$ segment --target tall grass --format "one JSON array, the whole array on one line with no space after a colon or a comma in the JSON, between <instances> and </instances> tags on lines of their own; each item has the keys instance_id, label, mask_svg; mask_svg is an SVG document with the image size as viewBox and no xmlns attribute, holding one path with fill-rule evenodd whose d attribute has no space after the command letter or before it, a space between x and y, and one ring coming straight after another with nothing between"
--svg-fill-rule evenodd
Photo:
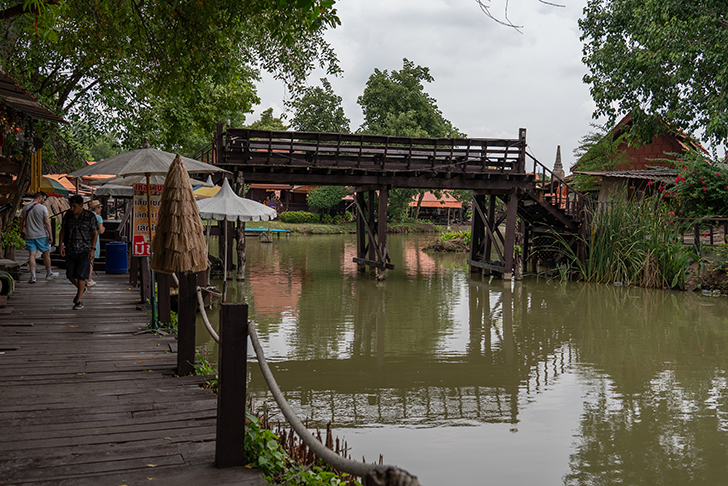
<instances>
[{"instance_id":1,"label":"tall grass","mask_svg":"<svg viewBox=\"0 0 728 486\"><path fill-rule=\"evenodd\" d=\"M572 249L567 247L566 252L573 267L585 281L601 283L619 282L649 288L683 288L686 269L691 259L689 254L681 243L680 230L674 217L667 206L659 203L656 198L647 198L641 201L627 201L623 195L618 195L593 213L589 233L586 237L587 249L587 258L585 262L581 262L576 258Z\"/></svg>"}]
</instances>

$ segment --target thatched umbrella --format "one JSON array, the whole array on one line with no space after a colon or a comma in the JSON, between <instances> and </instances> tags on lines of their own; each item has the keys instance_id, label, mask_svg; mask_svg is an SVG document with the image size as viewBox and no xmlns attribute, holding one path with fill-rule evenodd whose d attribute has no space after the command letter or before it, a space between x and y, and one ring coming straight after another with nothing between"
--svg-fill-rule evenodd
<instances>
[{"instance_id":1,"label":"thatched umbrella","mask_svg":"<svg viewBox=\"0 0 728 486\"><path fill-rule=\"evenodd\" d=\"M181 157L177 156L170 166L162 193L155 235L151 247L152 253L151 268L156 271L169 274L177 272L198 272L206 269L208 264L206 243L204 237L204 231L190 180Z\"/></svg>"}]
</instances>

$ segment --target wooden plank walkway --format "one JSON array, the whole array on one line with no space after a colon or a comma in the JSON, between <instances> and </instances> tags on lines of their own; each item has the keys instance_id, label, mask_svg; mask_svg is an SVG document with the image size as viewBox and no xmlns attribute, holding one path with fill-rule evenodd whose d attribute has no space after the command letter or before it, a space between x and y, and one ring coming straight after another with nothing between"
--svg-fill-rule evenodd
<instances>
[{"instance_id":1,"label":"wooden plank walkway","mask_svg":"<svg viewBox=\"0 0 728 486\"><path fill-rule=\"evenodd\" d=\"M93 278L99 283L84 298L85 309L72 310L75 288L64 278L65 272L56 280L48 281L41 277L35 285L27 284L29 274L26 268L6 308L0 310L0 484L67 485L134 485L138 484L201 485L265 485L258 471L244 468L217 469L214 465L217 399L209 390L200 388L203 377L173 377L176 364L174 338L141 333L149 319L146 312L137 310L138 290L129 288L127 275L109 275L101 273Z\"/></svg>"}]
</instances>

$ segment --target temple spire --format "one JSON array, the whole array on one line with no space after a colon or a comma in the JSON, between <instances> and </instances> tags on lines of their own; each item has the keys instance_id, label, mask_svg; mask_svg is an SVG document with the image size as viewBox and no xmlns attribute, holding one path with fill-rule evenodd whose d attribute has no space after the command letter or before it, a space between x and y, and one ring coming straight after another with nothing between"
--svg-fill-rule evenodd
<instances>
[{"instance_id":1,"label":"temple spire","mask_svg":"<svg viewBox=\"0 0 728 486\"><path fill-rule=\"evenodd\" d=\"M557 177L561 179L565 179L565 174L562 163L560 145L558 145L557 148L556 158L555 163L553 167L553 174Z\"/></svg>"}]
</instances>

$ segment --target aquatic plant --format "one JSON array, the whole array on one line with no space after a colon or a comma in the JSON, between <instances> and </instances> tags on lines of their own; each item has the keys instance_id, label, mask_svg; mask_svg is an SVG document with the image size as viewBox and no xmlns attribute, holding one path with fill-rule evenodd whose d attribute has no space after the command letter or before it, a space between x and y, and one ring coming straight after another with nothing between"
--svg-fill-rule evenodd
<instances>
[{"instance_id":1,"label":"aquatic plant","mask_svg":"<svg viewBox=\"0 0 728 486\"><path fill-rule=\"evenodd\" d=\"M605 205L593 212L588 234L585 238L587 246L587 261L581 262L563 238L557 238L562 250L566 255L572 271L576 271L579 277L588 282L629 284L650 288L684 288L685 273L691 257L681 242L679 223L667 205L660 204L658 197L646 198L640 201L629 200L622 194L618 194Z\"/></svg>"}]
</instances>

